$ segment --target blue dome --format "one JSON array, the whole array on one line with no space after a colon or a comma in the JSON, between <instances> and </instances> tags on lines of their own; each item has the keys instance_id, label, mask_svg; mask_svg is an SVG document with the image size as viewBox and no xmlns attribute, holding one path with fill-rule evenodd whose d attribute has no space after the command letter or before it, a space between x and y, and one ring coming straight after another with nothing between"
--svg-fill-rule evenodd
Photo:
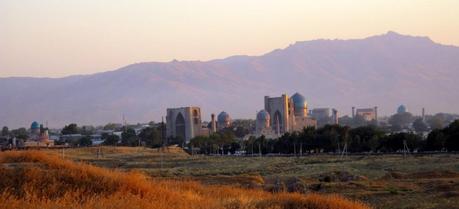
<instances>
[{"instance_id":1,"label":"blue dome","mask_svg":"<svg viewBox=\"0 0 459 209\"><path fill-rule=\"evenodd\" d=\"M397 113L405 113L407 111L405 106L404 105L400 105L397 110Z\"/></svg>"},{"instance_id":2,"label":"blue dome","mask_svg":"<svg viewBox=\"0 0 459 209\"><path fill-rule=\"evenodd\" d=\"M294 107L295 115L304 116L305 112L306 107L307 109L307 104L306 100L304 96L298 93L296 93L291 97L293 102Z\"/></svg>"},{"instance_id":3,"label":"blue dome","mask_svg":"<svg viewBox=\"0 0 459 209\"><path fill-rule=\"evenodd\" d=\"M224 112L222 112L218 115L217 120L220 123L222 123L230 121L231 119L228 113L227 113L223 111Z\"/></svg>"},{"instance_id":4,"label":"blue dome","mask_svg":"<svg viewBox=\"0 0 459 209\"><path fill-rule=\"evenodd\" d=\"M270 120L270 116L268 112L266 110L262 110L258 112L257 115L257 120L261 121L265 121Z\"/></svg>"},{"instance_id":5,"label":"blue dome","mask_svg":"<svg viewBox=\"0 0 459 209\"><path fill-rule=\"evenodd\" d=\"M298 93L296 93L291 97L293 101L295 107L304 108L307 104L306 100L304 96Z\"/></svg>"},{"instance_id":6,"label":"blue dome","mask_svg":"<svg viewBox=\"0 0 459 209\"><path fill-rule=\"evenodd\" d=\"M40 126L38 122L34 121L31 125L31 129L40 129Z\"/></svg>"}]
</instances>

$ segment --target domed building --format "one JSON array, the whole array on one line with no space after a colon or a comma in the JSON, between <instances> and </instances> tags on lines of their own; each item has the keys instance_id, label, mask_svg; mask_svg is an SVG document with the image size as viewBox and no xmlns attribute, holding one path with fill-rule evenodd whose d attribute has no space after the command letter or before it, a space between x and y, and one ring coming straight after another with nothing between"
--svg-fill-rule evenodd
<instances>
[{"instance_id":1,"label":"domed building","mask_svg":"<svg viewBox=\"0 0 459 209\"><path fill-rule=\"evenodd\" d=\"M34 136L38 136L40 133L40 126L38 122L34 121L33 121L30 128L32 137Z\"/></svg>"},{"instance_id":2,"label":"domed building","mask_svg":"<svg viewBox=\"0 0 459 209\"><path fill-rule=\"evenodd\" d=\"M308 108L307 103L305 97L297 92L291 98L293 103L294 111L294 115L297 117L306 117L308 113Z\"/></svg>"},{"instance_id":3,"label":"domed building","mask_svg":"<svg viewBox=\"0 0 459 209\"><path fill-rule=\"evenodd\" d=\"M262 110L258 112L256 118L256 128L257 132L259 132L264 129L270 129L270 117L269 113L265 110Z\"/></svg>"},{"instance_id":4,"label":"domed building","mask_svg":"<svg viewBox=\"0 0 459 209\"><path fill-rule=\"evenodd\" d=\"M264 136L268 139L273 139L278 137L278 136L271 127L271 117L269 113L265 110L262 110L258 112L256 116L255 127L255 133L253 136L257 137Z\"/></svg>"},{"instance_id":5,"label":"domed building","mask_svg":"<svg viewBox=\"0 0 459 209\"><path fill-rule=\"evenodd\" d=\"M217 117L217 126L219 130L230 127L232 121L230 115L224 111L222 111Z\"/></svg>"},{"instance_id":6,"label":"domed building","mask_svg":"<svg viewBox=\"0 0 459 209\"><path fill-rule=\"evenodd\" d=\"M404 105L400 105L397 110L398 115L399 114L407 112L407 110L405 106Z\"/></svg>"},{"instance_id":7,"label":"domed building","mask_svg":"<svg viewBox=\"0 0 459 209\"><path fill-rule=\"evenodd\" d=\"M29 140L25 141L24 146L29 147L47 147L52 146L54 145L54 141L49 138L48 128L46 128L41 124L37 123L39 122L33 121L30 127L30 136Z\"/></svg>"},{"instance_id":8,"label":"domed building","mask_svg":"<svg viewBox=\"0 0 459 209\"><path fill-rule=\"evenodd\" d=\"M308 116L308 106L305 97L298 93L296 93L291 97L290 97L283 93L280 97L273 97L265 96L265 110L269 113L270 117L270 126L273 131L279 136L283 135L284 133L296 131L301 131L305 127L317 127L317 122L315 119Z\"/></svg>"}]
</instances>

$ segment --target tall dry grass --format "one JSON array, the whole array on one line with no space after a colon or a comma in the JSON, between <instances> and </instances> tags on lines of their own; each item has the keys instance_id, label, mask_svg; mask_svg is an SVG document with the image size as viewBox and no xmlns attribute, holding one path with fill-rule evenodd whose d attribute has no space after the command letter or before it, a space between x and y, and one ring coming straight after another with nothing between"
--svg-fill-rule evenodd
<instances>
[{"instance_id":1,"label":"tall dry grass","mask_svg":"<svg viewBox=\"0 0 459 209\"><path fill-rule=\"evenodd\" d=\"M48 154L37 151L15 151L0 153L0 208L37 208L52 209L56 208L101 209L129 208L138 209L152 208L157 209L277 209L283 208L288 209L302 208L315 209L333 209L370 208L359 202L348 200L338 196L325 196L314 194L307 195L282 193L274 194L256 190L249 190L224 186L205 186L196 182L188 181L154 180L140 173L132 172L128 173L106 169L62 159L58 155Z\"/></svg>"}]
</instances>

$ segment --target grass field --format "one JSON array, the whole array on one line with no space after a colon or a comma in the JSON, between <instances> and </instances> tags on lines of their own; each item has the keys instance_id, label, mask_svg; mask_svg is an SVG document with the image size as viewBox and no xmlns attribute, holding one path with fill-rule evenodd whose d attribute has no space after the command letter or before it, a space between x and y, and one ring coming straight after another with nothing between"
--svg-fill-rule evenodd
<instances>
[{"instance_id":1,"label":"grass field","mask_svg":"<svg viewBox=\"0 0 459 209\"><path fill-rule=\"evenodd\" d=\"M14 151L0 153L0 208L11 209L49 209L64 208L87 209L219 209L298 209L302 208L313 209L367 209L366 205L334 195L328 195L310 194L304 195L296 193L271 193L259 190L238 188L229 186L203 185L194 181L183 181L158 179L150 177L138 172L122 172L111 169L102 168L84 163L79 163L69 160L64 160L57 155L38 151ZM120 153L128 154L123 149Z\"/></svg>"},{"instance_id":2,"label":"grass field","mask_svg":"<svg viewBox=\"0 0 459 209\"><path fill-rule=\"evenodd\" d=\"M190 156L179 149L172 147L162 152L156 149L102 147L99 156L96 148L89 148L69 149L64 151L63 156L69 159L88 162L98 166L130 171L137 170L157 178L180 180L196 180L205 184L218 185L226 185L266 190L275 192L280 191L307 193L315 192L322 193L337 193L347 197L360 200L368 203L376 208L459 208L459 155L448 154L428 155L412 155L405 158L400 155L360 156L347 156L342 159L338 156L326 155L318 155L298 157L254 157L208 156ZM54 150L48 152L55 152L62 157L62 151Z\"/></svg>"}]
</instances>

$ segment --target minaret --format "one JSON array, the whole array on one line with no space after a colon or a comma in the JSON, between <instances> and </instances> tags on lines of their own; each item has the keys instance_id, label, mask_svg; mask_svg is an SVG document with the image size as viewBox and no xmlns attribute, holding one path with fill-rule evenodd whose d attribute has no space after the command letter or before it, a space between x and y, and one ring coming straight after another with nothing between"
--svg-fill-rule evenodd
<instances>
[{"instance_id":1,"label":"minaret","mask_svg":"<svg viewBox=\"0 0 459 209\"><path fill-rule=\"evenodd\" d=\"M213 112L211 115L211 133L216 133L216 124L215 115Z\"/></svg>"},{"instance_id":2,"label":"minaret","mask_svg":"<svg viewBox=\"0 0 459 209\"><path fill-rule=\"evenodd\" d=\"M337 125L338 123L338 111L336 109L332 109L333 114L332 118L333 116L333 123Z\"/></svg>"},{"instance_id":3,"label":"minaret","mask_svg":"<svg viewBox=\"0 0 459 209\"><path fill-rule=\"evenodd\" d=\"M352 117L354 120L355 116L355 107L352 107Z\"/></svg>"},{"instance_id":4,"label":"minaret","mask_svg":"<svg viewBox=\"0 0 459 209\"><path fill-rule=\"evenodd\" d=\"M376 106L374 107L375 119L376 125L378 125L378 112L377 114L378 107Z\"/></svg>"},{"instance_id":5,"label":"minaret","mask_svg":"<svg viewBox=\"0 0 459 209\"><path fill-rule=\"evenodd\" d=\"M425 108L422 108L422 119L425 123Z\"/></svg>"}]
</instances>

